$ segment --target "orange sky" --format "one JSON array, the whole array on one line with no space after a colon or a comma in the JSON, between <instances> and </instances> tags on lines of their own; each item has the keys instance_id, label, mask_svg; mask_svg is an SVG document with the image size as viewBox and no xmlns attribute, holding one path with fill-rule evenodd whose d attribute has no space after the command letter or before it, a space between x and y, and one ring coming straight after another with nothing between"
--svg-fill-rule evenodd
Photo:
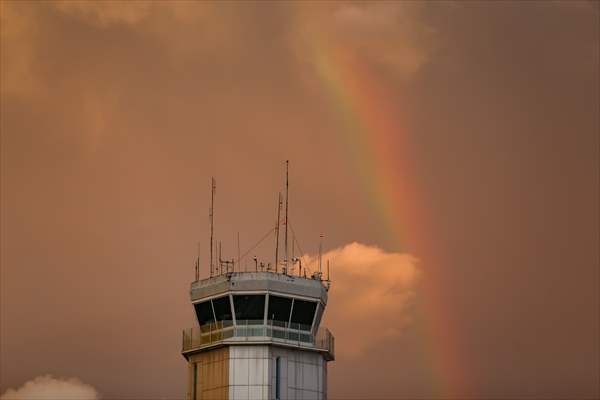
<instances>
[{"instance_id":1,"label":"orange sky","mask_svg":"<svg viewBox=\"0 0 600 400\"><path fill-rule=\"evenodd\" d=\"M199 241L202 259L207 261L210 176L217 177L216 233L231 258L239 231L243 251L272 225L283 180L283 160L291 160L290 219L306 253L316 253L320 233L325 233L325 250L334 261L334 283L325 322L338 338L337 358L330 368L330 398L586 398L599 396L599 338L599 62L600 12L597 3L585 1L529 2L232 2L2 1L0 55L0 393L45 373L79 378L109 398L182 398L185 388L185 362L179 354L181 330L195 323L187 295ZM257 250L260 257L272 257L271 243Z\"/></svg>"}]
</instances>

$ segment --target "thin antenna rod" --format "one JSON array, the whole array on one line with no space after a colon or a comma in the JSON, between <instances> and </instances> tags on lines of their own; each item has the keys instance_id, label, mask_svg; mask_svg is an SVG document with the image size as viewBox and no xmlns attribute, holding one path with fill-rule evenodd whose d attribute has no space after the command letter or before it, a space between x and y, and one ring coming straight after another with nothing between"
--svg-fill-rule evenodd
<instances>
[{"instance_id":1,"label":"thin antenna rod","mask_svg":"<svg viewBox=\"0 0 600 400\"><path fill-rule=\"evenodd\" d=\"M331 286L330 273L330 261L328 258L327 263L327 273L326 288L327 292L329 290Z\"/></svg>"},{"instance_id":2,"label":"thin antenna rod","mask_svg":"<svg viewBox=\"0 0 600 400\"><path fill-rule=\"evenodd\" d=\"M279 240L280 217L282 202L282 197L281 192L279 192L278 199L278 203L277 220L275 230L276 228L276 240L275 261L275 270L276 274L278 272Z\"/></svg>"},{"instance_id":3,"label":"thin antenna rod","mask_svg":"<svg viewBox=\"0 0 600 400\"><path fill-rule=\"evenodd\" d=\"M288 206L289 198L288 194L289 182L288 176L289 164L289 160L286 160L286 184L285 201L286 199L285 208L285 253L286 275L288 272Z\"/></svg>"},{"instance_id":4,"label":"thin antenna rod","mask_svg":"<svg viewBox=\"0 0 600 400\"><path fill-rule=\"evenodd\" d=\"M197 281L199 280L199 276L200 258L200 243L198 243L198 250L196 263L195 272L195 281Z\"/></svg>"},{"instance_id":5,"label":"thin antenna rod","mask_svg":"<svg viewBox=\"0 0 600 400\"><path fill-rule=\"evenodd\" d=\"M222 267L221 250L221 241L219 241L218 244L218 260L219 270L220 270L219 274L222 274Z\"/></svg>"},{"instance_id":6,"label":"thin antenna rod","mask_svg":"<svg viewBox=\"0 0 600 400\"><path fill-rule=\"evenodd\" d=\"M292 269L294 266L295 261L294 252L294 248L295 236L293 232L292 233L292 248L291 255L292 265Z\"/></svg>"},{"instance_id":7,"label":"thin antenna rod","mask_svg":"<svg viewBox=\"0 0 600 400\"><path fill-rule=\"evenodd\" d=\"M214 268L213 261L213 247L214 225L214 200L216 188L216 181L213 176L211 179L211 205L209 214L210 220L210 277L212 277Z\"/></svg>"},{"instance_id":8,"label":"thin antenna rod","mask_svg":"<svg viewBox=\"0 0 600 400\"><path fill-rule=\"evenodd\" d=\"M321 275L322 271L322 244L323 234L320 234L319 251L319 272Z\"/></svg>"},{"instance_id":9,"label":"thin antenna rod","mask_svg":"<svg viewBox=\"0 0 600 400\"><path fill-rule=\"evenodd\" d=\"M238 249L237 256L237 263L239 271L241 271L240 258L240 235L238 231L237 233L237 251ZM234 267L234 273L235 271L235 265Z\"/></svg>"}]
</instances>

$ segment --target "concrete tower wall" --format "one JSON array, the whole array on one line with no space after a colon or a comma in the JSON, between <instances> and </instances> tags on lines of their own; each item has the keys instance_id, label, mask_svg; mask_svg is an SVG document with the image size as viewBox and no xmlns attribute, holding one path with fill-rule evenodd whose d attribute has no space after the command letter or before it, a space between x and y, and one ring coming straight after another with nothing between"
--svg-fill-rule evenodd
<instances>
[{"instance_id":1,"label":"concrete tower wall","mask_svg":"<svg viewBox=\"0 0 600 400\"><path fill-rule=\"evenodd\" d=\"M270 350L272 368L270 376L271 380L270 385L271 390L269 399L275 399L276 377L276 359L280 357L280 400L326 400L326 363L322 355L318 353L272 346Z\"/></svg>"},{"instance_id":2,"label":"concrete tower wall","mask_svg":"<svg viewBox=\"0 0 600 400\"><path fill-rule=\"evenodd\" d=\"M263 345L235 345L221 348L193 355L189 361L189 384L188 399L196 400L326 400L326 362L320 353ZM276 371L279 358L279 373Z\"/></svg>"},{"instance_id":3,"label":"concrete tower wall","mask_svg":"<svg viewBox=\"0 0 600 400\"><path fill-rule=\"evenodd\" d=\"M263 345L250 346L242 345L230 346L230 375L229 398L233 400L254 400L269 399L270 383L270 355L269 346Z\"/></svg>"}]
</instances>

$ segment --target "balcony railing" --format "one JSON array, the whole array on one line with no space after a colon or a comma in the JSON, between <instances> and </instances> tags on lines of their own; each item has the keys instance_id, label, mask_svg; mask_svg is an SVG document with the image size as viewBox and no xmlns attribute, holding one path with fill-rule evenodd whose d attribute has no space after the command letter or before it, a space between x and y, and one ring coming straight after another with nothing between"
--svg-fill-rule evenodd
<instances>
[{"instance_id":1,"label":"balcony railing","mask_svg":"<svg viewBox=\"0 0 600 400\"><path fill-rule=\"evenodd\" d=\"M230 343L272 343L325 352L328 360L334 360L334 337L327 328L319 328L315 335L310 330L310 326L298 324L290 324L283 322L269 320L266 325L260 320L238 320L235 324L231 321L220 321L194 328L190 328L183 331L182 353L199 350L217 345Z\"/></svg>"}]
</instances>

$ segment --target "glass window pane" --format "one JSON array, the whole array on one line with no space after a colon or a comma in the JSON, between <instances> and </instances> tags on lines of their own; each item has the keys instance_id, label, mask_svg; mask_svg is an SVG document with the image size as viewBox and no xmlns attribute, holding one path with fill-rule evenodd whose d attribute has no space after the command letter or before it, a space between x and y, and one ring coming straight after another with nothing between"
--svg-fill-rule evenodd
<instances>
[{"instance_id":1,"label":"glass window pane","mask_svg":"<svg viewBox=\"0 0 600 400\"><path fill-rule=\"evenodd\" d=\"M298 323L303 325L307 325L309 330L312 323L314 315L316 308L316 302L305 301L303 300L294 299L293 309L292 314L291 323Z\"/></svg>"},{"instance_id":2,"label":"glass window pane","mask_svg":"<svg viewBox=\"0 0 600 400\"><path fill-rule=\"evenodd\" d=\"M195 311L198 319L199 325L203 325L214 322L214 318L210 300L206 302L198 303L194 304Z\"/></svg>"},{"instance_id":3,"label":"glass window pane","mask_svg":"<svg viewBox=\"0 0 600 400\"><path fill-rule=\"evenodd\" d=\"M282 321L286 323L286 325L289 320L292 302L291 298L280 297L278 296L270 295L269 298L267 320Z\"/></svg>"},{"instance_id":4,"label":"glass window pane","mask_svg":"<svg viewBox=\"0 0 600 400\"><path fill-rule=\"evenodd\" d=\"M216 318L217 321L224 321L222 320L228 321L232 320L231 306L230 304L229 297L225 296L217 299L213 299L213 305Z\"/></svg>"},{"instance_id":5,"label":"glass window pane","mask_svg":"<svg viewBox=\"0 0 600 400\"><path fill-rule=\"evenodd\" d=\"M237 320L263 320L264 314L265 295L234 295L233 298L235 311Z\"/></svg>"}]
</instances>

